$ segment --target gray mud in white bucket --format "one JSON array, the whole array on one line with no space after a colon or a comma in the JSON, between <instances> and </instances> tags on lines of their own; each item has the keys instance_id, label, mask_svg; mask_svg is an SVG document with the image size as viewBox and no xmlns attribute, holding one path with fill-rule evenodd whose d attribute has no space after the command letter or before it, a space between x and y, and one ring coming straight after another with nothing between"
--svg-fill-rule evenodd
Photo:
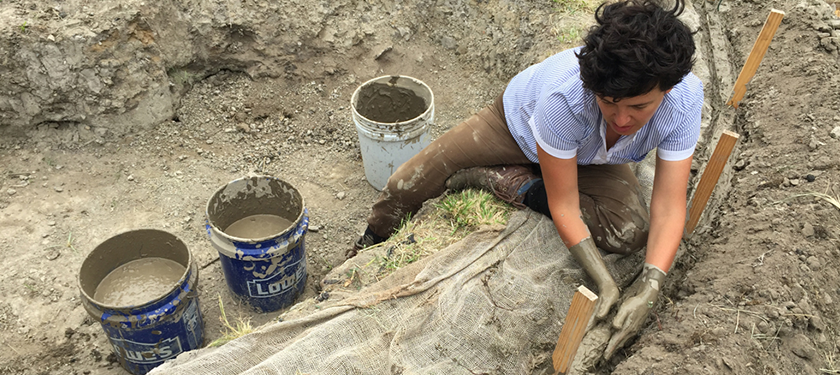
<instances>
[{"instance_id":1,"label":"gray mud in white bucket","mask_svg":"<svg viewBox=\"0 0 840 375\"><path fill-rule=\"evenodd\" d=\"M378 190L383 190L389 177L395 172L397 168L431 143L429 128L434 122L434 96L430 88L423 82L409 76L382 76L368 81L357 88L351 99L352 117L357 130L366 177L370 184Z\"/></svg>"}]
</instances>

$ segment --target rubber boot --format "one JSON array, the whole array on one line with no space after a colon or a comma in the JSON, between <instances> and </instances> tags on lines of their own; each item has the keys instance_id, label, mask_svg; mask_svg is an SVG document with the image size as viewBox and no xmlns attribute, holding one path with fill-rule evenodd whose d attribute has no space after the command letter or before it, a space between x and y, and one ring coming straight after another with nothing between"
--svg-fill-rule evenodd
<instances>
[{"instance_id":1,"label":"rubber boot","mask_svg":"<svg viewBox=\"0 0 840 375\"><path fill-rule=\"evenodd\" d=\"M447 189L459 190L470 188L481 189L492 193L500 199L522 210L526 207L524 203L525 195L534 182L541 180L530 168L522 165L506 165L502 166L476 167L459 170L446 181Z\"/></svg>"},{"instance_id":2,"label":"rubber boot","mask_svg":"<svg viewBox=\"0 0 840 375\"><path fill-rule=\"evenodd\" d=\"M570 247L569 250L572 255L585 271L595 282L598 288L599 304L596 311L596 320L600 320L607 316L610 309L618 300L620 293L618 288L614 280L608 270L594 241L591 237L587 237L576 245Z\"/></svg>"}]
</instances>

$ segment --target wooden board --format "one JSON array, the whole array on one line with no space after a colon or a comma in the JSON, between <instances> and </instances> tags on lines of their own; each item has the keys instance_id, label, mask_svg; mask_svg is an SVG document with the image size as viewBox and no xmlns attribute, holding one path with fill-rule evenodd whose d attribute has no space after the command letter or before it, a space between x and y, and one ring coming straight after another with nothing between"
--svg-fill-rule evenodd
<instances>
[{"instance_id":1,"label":"wooden board","mask_svg":"<svg viewBox=\"0 0 840 375\"><path fill-rule=\"evenodd\" d=\"M746 62L739 75L733 89L734 92L732 98L725 104L738 108L739 103L746 92L746 84L753 78L785 14L783 11L772 9L748 57Z\"/></svg>"},{"instance_id":2,"label":"wooden board","mask_svg":"<svg viewBox=\"0 0 840 375\"><path fill-rule=\"evenodd\" d=\"M598 297L591 291L584 286L580 286L573 296L570 308L563 326L555 349L552 356L553 365L555 370L555 374L566 374L573 361L574 357L586 331L586 329L593 314Z\"/></svg>"},{"instance_id":3,"label":"wooden board","mask_svg":"<svg viewBox=\"0 0 840 375\"><path fill-rule=\"evenodd\" d=\"M704 170L690 205L688 219L685 228L685 237L689 237L694 230L703 212L734 147L739 137L739 134L729 131L724 131L720 138L712 155Z\"/></svg>"}]
</instances>

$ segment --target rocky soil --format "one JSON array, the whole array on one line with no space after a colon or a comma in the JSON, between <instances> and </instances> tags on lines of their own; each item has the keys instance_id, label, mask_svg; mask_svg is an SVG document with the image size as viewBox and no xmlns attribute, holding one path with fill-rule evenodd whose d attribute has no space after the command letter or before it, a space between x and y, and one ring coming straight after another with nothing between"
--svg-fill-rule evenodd
<instances>
[{"instance_id":1,"label":"rocky soil","mask_svg":"<svg viewBox=\"0 0 840 375\"><path fill-rule=\"evenodd\" d=\"M721 116L734 116L734 128L742 137L732 157L731 192L720 207L717 219L688 242L688 249L672 273L666 300L658 307L655 319L622 357L610 364L605 372L620 374L660 373L811 374L835 374L840 368L837 301L840 297L840 282L837 268L840 263L840 206L812 195L821 192L837 199L840 188L840 83L837 48L837 18L833 16L834 7L819 1L723 1L718 10L708 4L703 27L732 44L725 52L739 70L772 7L787 13L764 60L738 109L725 108ZM723 103L710 103L721 108Z\"/></svg>"},{"instance_id":2,"label":"rocky soil","mask_svg":"<svg viewBox=\"0 0 840 375\"><path fill-rule=\"evenodd\" d=\"M229 317L243 316L258 325L270 321L280 313L254 314L238 306L228 295L216 255L202 229L207 198L221 185L249 173L270 173L291 182L305 197L313 228L307 236L309 282L302 299L317 297L320 277L344 261L344 253L361 230L377 193L365 180L356 134L348 109L350 94L363 81L384 74L405 74L424 80L436 93L435 137L490 102L517 71L575 43L591 12L564 1L497 2L445 0L431 2L281 1L51 1L1 0L0 9L0 173L0 248L3 252L0 291L0 374L122 374L99 325L90 319L80 304L76 278L82 260L97 244L122 231L139 228L164 229L183 239L199 262L201 305L208 342L222 335L217 299L220 295ZM696 0L698 39L708 62L707 116L742 135L716 197L669 278L664 299L640 337L610 362L599 362L592 372L625 374L658 373L816 374L837 371L838 319L840 243L840 207L808 194L825 193L838 198L840 177L840 79L838 75L838 23L833 7L821 0L719 1ZM738 110L723 105L771 7L788 13ZM711 151L698 152L696 180Z\"/></svg>"}]
</instances>

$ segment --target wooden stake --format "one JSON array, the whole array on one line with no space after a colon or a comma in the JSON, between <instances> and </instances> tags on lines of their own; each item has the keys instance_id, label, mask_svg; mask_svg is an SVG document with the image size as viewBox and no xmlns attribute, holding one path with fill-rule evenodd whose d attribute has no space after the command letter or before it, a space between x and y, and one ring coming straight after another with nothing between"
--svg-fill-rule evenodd
<instances>
[{"instance_id":1,"label":"wooden stake","mask_svg":"<svg viewBox=\"0 0 840 375\"><path fill-rule=\"evenodd\" d=\"M785 14L783 11L772 9L743 67L733 88L734 94L726 104L737 108L746 91L746 85L754 76Z\"/></svg>"},{"instance_id":2,"label":"wooden stake","mask_svg":"<svg viewBox=\"0 0 840 375\"><path fill-rule=\"evenodd\" d=\"M555 375L560 374L566 374L571 365L577 350L582 340L588 324L594 311L598 296L584 286L580 286L573 296L570 308L559 336L557 344L552 356L553 365L555 370Z\"/></svg>"},{"instance_id":3,"label":"wooden stake","mask_svg":"<svg viewBox=\"0 0 840 375\"><path fill-rule=\"evenodd\" d=\"M689 218L685 228L685 238L689 237L694 230L718 181L721 173L726 164L735 145L739 137L739 134L729 131L724 131L722 134L712 155L704 170L700 181L695 192L689 208Z\"/></svg>"}]
</instances>

